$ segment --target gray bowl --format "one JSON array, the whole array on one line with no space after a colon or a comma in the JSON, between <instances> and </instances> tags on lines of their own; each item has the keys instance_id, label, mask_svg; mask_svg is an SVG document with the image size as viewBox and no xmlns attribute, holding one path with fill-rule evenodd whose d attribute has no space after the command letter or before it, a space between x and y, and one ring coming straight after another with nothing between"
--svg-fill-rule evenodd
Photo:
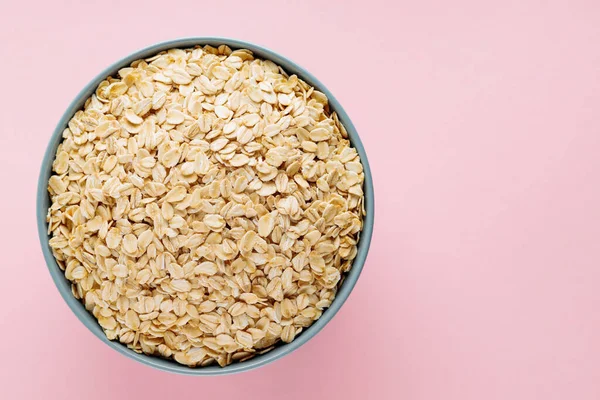
<instances>
[{"instance_id":1,"label":"gray bowl","mask_svg":"<svg viewBox=\"0 0 600 400\"><path fill-rule=\"evenodd\" d=\"M296 350L319 332L334 316L345 302L357 281L366 259L371 239L374 221L374 195L372 178L366 153L356 130L345 111L329 90L308 71L286 58L272 51L250 43L231 39L210 37L193 37L173 40L153 45L140 50L118 61L103 71L87 85L75 98L62 116L51 137L41 167L37 192L37 221L39 237L44 256L51 275L61 295L74 313L94 335L116 351L143 364L162 370L187 375L222 375L246 371L268 364ZM191 368L166 359L137 353L118 342L108 340L96 320L72 294L70 284L59 267L51 251L47 231L46 215L50 204L47 183L52 173L52 165L57 148L62 139L62 133L71 117L83 107L85 100L92 95L99 84L109 76L115 75L119 69L130 65L133 61L150 57L159 52L173 48L186 48L207 44L212 46L227 45L232 49L243 48L251 50L258 57L270 60L281 66L290 74L294 74L327 95L331 110L336 112L341 122L347 130L351 143L358 151L364 168L365 178L365 198L366 216L358 247L358 252L351 269L347 274L331 305L313 325L303 331L293 342L276 346L273 350L241 363L234 363L224 367L214 366Z\"/></svg>"}]
</instances>

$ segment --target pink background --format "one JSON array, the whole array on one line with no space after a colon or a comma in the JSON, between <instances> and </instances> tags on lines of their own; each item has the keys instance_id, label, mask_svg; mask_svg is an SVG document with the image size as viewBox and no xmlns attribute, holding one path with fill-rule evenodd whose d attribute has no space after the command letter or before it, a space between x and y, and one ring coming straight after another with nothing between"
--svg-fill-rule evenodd
<instances>
[{"instance_id":1,"label":"pink background","mask_svg":"<svg viewBox=\"0 0 600 400\"><path fill-rule=\"evenodd\" d=\"M596 1L265 1L208 2L200 1L0 1L0 116L1 126L0 149L2 277L0 281L1 391L6 399L150 399L430 399L434 400L507 399L599 399L600 387L600 4ZM370 157L376 189L376 224L370 254L361 279L340 313L318 336L295 353L267 367L239 375L214 378L183 377L156 371L119 355L97 340L74 316L59 295L44 264L35 227L35 188L42 155L56 122L77 92L105 66L135 50L161 40L191 36L227 36L261 44L293 59L314 73L338 98L355 123Z\"/></svg>"}]
</instances>

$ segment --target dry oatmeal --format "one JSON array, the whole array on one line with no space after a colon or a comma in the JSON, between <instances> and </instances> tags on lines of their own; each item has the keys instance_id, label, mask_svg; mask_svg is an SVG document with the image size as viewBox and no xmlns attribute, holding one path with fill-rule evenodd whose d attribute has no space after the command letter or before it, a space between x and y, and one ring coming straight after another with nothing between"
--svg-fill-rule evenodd
<instances>
[{"instance_id":1,"label":"dry oatmeal","mask_svg":"<svg viewBox=\"0 0 600 400\"><path fill-rule=\"evenodd\" d=\"M48 189L52 200L48 215L51 248L67 279L71 281L73 295L95 316L109 339L117 340L136 351L168 358L189 366L226 365L270 350L278 341L289 342L319 318L332 301L343 273L351 269L364 216L362 165L335 113L330 113L326 96L270 61L253 58L251 51L205 46L187 50L175 49L135 62L104 81L70 121L56 154Z\"/></svg>"}]
</instances>

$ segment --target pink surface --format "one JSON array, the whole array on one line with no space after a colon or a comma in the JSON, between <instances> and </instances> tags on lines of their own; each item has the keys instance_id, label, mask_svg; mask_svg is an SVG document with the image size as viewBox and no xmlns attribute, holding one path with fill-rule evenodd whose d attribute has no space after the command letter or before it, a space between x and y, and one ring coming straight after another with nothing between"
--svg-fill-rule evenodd
<instances>
[{"instance_id":1,"label":"pink surface","mask_svg":"<svg viewBox=\"0 0 600 400\"><path fill-rule=\"evenodd\" d=\"M593 1L292 1L201 2L197 1L16 1L0 0L1 143L0 148L3 224L0 234L3 265L0 283L1 392L4 399L192 399L420 399L443 400L600 399L600 121L600 3ZM376 223L371 251L361 279L341 312L318 336L295 353L271 365L242 375L213 378L182 377L156 371L123 357L97 340L73 315L55 289L39 249L34 217L35 189L41 157L57 120L77 92L105 66L139 48L169 38L206 35L227 36L262 44L293 59L319 77L344 105L361 135L371 161L376 189Z\"/></svg>"}]
</instances>

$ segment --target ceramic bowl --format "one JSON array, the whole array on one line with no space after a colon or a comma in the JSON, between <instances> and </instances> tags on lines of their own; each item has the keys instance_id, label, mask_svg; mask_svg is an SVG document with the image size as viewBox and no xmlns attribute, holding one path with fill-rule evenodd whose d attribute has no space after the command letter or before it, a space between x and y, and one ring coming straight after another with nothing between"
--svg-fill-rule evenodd
<instances>
[{"instance_id":1,"label":"ceramic bowl","mask_svg":"<svg viewBox=\"0 0 600 400\"><path fill-rule=\"evenodd\" d=\"M334 317L346 300L357 282L363 268L371 240L374 220L374 195L372 178L366 153L356 130L345 111L329 90L309 72L292 61L272 51L257 45L233 39L205 37L194 37L173 40L152 45L131 54L113 64L98 75L82 89L66 110L52 134L41 166L37 194L37 221L39 237L45 260L51 275L61 295L74 313L90 331L108 346L122 354L141 363L161 370L188 375L221 375L247 371L268 364L296 350L317 334ZM95 91L98 85L109 76L115 75L119 69L129 66L133 61L150 57L162 51L174 48L187 48L207 44L215 47L226 45L233 49L244 48L251 50L257 57L270 60L279 65L289 74L294 74L327 95L331 110L337 113L341 122L347 130L351 143L358 151L364 168L365 180L364 187L366 215L358 247L358 252L351 269L346 275L331 306L325 311L320 318L288 344L280 344L270 351L241 363L233 363L225 367L214 366L191 368L163 358L136 353L118 342L108 340L96 320L72 294L70 282L66 279L51 252L47 230L46 216L50 204L50 200L47 188L57 147L62 139L62 133L75 112L83 108L84 103Z\"/></svg>"}]
</instances>

